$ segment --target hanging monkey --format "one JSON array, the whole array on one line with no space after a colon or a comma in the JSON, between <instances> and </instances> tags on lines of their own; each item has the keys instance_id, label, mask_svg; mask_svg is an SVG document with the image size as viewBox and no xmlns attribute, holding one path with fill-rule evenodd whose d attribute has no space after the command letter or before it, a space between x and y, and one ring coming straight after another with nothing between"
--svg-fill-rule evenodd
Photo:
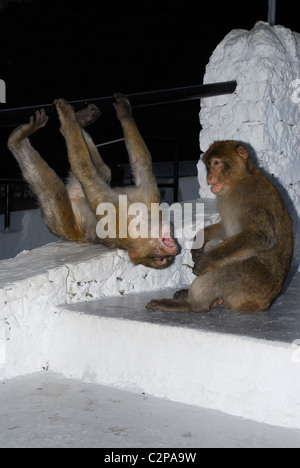
<instances>
[{"instance_id":1,"label":"hanging monkey","mask_svg":"<svg viewBox=\"0 0 300 468\"><path fill-rule=\"evenodd\" d=\"M71 171L67 187L33 147L28 137L46 125L48 118L44 110L36 111L35 118L31 117L29 123L19 126L9 137L8 146L18 162L24 177L37 197L46 225L53 234L64 240L105 245L109 247L127 250L134 265L140 264L157 269L169 267L178 251L169 226L161 226L158 238L151 238L151 234L146 238L119 237L118 233L120 220L125 216L127 224L133 218L119 210L119 194L127 195L129 207L135 201L147 205L147 219L141 220L149 225L151 203L160 203L160 195L152 168L151 155L134 121L130 103L127 98L120 94L115 94L115 110L124 132L125 141L136 185L119 189L110 187L111 171L102 159L91 137L83 128L98 118L100 113L97 107L92 105L76 114L73 108L63 99L58 99L54 102L61 124L61 130L66 142ZM99 238L95 229L101 216L97 214L97 208L102 203L110 203L116 208L117 236L113 238Z\"/></svg>"}]
</instances>

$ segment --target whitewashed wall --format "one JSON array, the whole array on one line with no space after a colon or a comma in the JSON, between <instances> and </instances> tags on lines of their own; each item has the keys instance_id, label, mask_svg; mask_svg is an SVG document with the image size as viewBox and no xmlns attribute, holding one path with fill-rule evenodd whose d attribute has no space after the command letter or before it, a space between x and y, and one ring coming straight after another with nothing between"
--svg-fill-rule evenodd
<instances>
[{"instance_id":1,"label":"whitewashed wall","mask_svg":"<svg viewBox=\"0 0 300 468\"><path fill-rule=\"evenodd\" d=\"M300 211L300 35L280 26L271 27L268 23L258 22L251 31L237 30L230 32L214 51L206 70L204 83L236 80L238 84L236 92L232 95L203 99L201 105L200 120L202 128L200 139L201 150L205 152L213 141L231 139L249 143L257 154L258 163L276 182L287 203L294 221L295 243L295 260L300 263L300 225L299 221ZM201 197L213 197L206 181L206 171L201 160L198 169Z\"/></svg>"}]
</instances>

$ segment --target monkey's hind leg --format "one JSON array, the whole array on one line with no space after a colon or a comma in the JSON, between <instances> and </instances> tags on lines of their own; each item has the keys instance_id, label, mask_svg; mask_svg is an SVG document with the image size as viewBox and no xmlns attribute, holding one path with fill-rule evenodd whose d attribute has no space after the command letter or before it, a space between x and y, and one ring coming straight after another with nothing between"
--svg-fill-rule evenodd
<instances>
[{"instance_id":1,"label":"monkey's hind leg","mask_svg":"<svg viewBox=\"0 0 300 468\"><path fill-rule=\"evenodd\" d=\"M65 240L79 240L82 236L82 232L76 221L71 205L68 193L63 182L41 157L39 154L31 145L28 137L46 125L48 118L43 109L36 112L35 117L31 117L29 123L22 125L15 129L9 138L8 142L8 146L18 162L22 171L24 177L37 197L43 214L44 221L51 232L55 235Z\"/></svg>"},{"instance_id":2,"label":"monkey's hind leg","mask_svg":"<svg viewBox=\"0 0 300 468\"><path fill-rule=\"evenodd\" d=\"M101 110L96 106L90 103L87 107L76 112L76 119L80 126L83 128L95 122L101 115Z\"/></svg>"},{"instance_id":3,"label":"monkey's hind leg","mask_svg":"<svg viewBox=\"0 0 300 468\"><path fill-rule=\"evenodd\" d=\"M268 309L272 301L278 292L274 288L274 284L272 276L268 269L256 258L251 258L247 260L230 264L223 268L213 270L203 275L198 276L191 285L186 299L186 291L180 291L175 294L175 299L152 300L147 306L148 310L156 310L186 312L206 312L220 304L228 309L238 311L260 311Z\"/></svg>"},{"instance_id":4,"label":"monkey's hind leg","mask_svg":"<svg viewBox=\"0 0 300 468\"><path fill-rule=\"evenodd\" d=\"M271 273L268 268L263 265L258 259L253 257L247 260L231 264L224 268L221 274L220 281L222 284L223 292L222 296L223 300L223 306L229 309L239 311L260 311L267 310L270 306L274 298L278 292L274 286L273 278Z\"/></svg>"},{"instance_id":5,"label":"monkey's hind leg","mask_svg":"<svg viewBox=\"0 0 300 468\"><path fill-rule=\"evenodd\" d=\"M155 310L159 309L165 311L190 312L204 312L208 311L216 304L221 302L221 297L218 285L214 274L209 273L195 279L189 290L183 290L176 292L173 299L153 300L145 307L150 310Z\"/></svg>"},{"instance_id":6,"label":"monkey's hind leg","mask_svg":"<svg viewBox=\"0 0 300 468\"><path fill-rule=\"evenodd\" d=\"M85 130L81 130L85 141L88 148L91 159L94 166L98 174L105 184L109 185L111 181L111 171L109 167L105 164L101 156L98 151L98 150L91 137Z\"/></svg>"},{"instance_id":7,"label":"monkey's hind leg","mask_svg":"<svg viewBox=\"0 0 300 468\"><path fill-rule=\"evenodd\" d=\"M54 101L61 124L61 132L64 136L66 141L68 151L68 155L71 166L72 172L78 181L80 182L91 209L95 214L99 204L108 199L116 203L118 202L118 196L104 181L99 175L92 161L88 145L85 140L80 126L76 119L76 115L74 109L70 106L68 102L63 99L58 99Z\"/></svg>"},{"instance_id":8,"label":"monkey's hind leg","mask_svg":"<svg viewBox=\"0 0 300 468\"><path fill-rule=\"evenodd\" d=\"M111 171L109 167L105 164L99 152L97 147L94 143L90 135L83 129L89 125L93 123L101 116L101 112L99 108L93 104L89 104L89 106L76 112L76 119L82 129L82 133L90 155L93 164L98 174L103 180L107 184L109 185L111 181Z\"/></svg>"},{"instance_id":9,"label":"monkey's hind leg","mask_svg":"<svg viewBox=\"0 0 300 468\"><path fill-rule=\"evenodd\" d=\"M160 202L160 194L157 185L155 176L153 172L151 155L137 127L134 119L132 115L131 105L128 99L120 93L115 93L114 97L116 101L114 105L117 116L123 129L125 139L125 143L129 157L135 180L135 185L142 188L144 194L153 202Z\"/></svg>"}]
</instances>

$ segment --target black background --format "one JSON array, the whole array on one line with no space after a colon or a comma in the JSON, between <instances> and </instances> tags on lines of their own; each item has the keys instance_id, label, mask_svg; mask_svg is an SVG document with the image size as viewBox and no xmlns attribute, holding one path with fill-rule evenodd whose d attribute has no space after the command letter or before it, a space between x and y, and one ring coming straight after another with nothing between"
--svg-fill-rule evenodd
<instances>
[{"instance_id":1,"label":"black background","mask_svg":"<svg viewBox=\"0 0 300 468\"><path fill-rule=\"evenodd\" d=\"M12 3L0 12L0 78L5 80L7 88L7 105L0 105L1 109L50 103L58 97L74 100L105 96L111 96L114 92L133 93L201 84L206 66L213 51L223 38L233 29L251 29L258 20L267 20L268 0L235 1L165 0L90 1L48 0L34 0L29 2ZM137 109L135 115L139 128L144 136L177 138L179 142L179 159L184 160L199 160L199 101L180 103ZM49 163L61 176L66 176L68 165L64 143L59 131L56 112L50 114L49 125L32 138L34 144ZM113 111L104 113L91 132L97 143L121 137L120 127ZM6 147L7 138L12 128L1 127L0 132L0 152L2 160L0 178L20 176L20 170ZM297 1L277 0L277 23L299 32ZM125 152L117 145L101 151L111 167L126 160ZM172 151L149 143L153 158L158 161L172 159Z\"/></svg>"}]
</instances>

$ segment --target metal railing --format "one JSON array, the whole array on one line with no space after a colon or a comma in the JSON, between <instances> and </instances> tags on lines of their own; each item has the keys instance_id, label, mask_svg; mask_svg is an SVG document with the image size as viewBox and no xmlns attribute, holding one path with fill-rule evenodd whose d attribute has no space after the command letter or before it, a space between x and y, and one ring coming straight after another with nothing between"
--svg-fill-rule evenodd
<instances>
[{"instance_id":1,"label":"metal railing","mask_svg":"<svg viewBox=\"0 0 300 468\"><path fill-rule=\"evenodd\" d=\"M137 108L200 99L234 93L238 84L235 80L226 82L208 84L177 88L147 92L142 93L128 94L127 96L130 101L133 108ZM54 104L38 105L0 110L0 127L12 127L24 122L37 110L43 108L49 113L54 112ZM5 216L4 227L5 231L9 231L10 222L11 185L26 183L23 179L0 179L0 185L5 185ZM73 101L70 102L76 110L91 103L99 106L103 109L111 109L115 98L111 97L104 97ZM159 184L160 187L172 187L174 190L174 201L178 201L178 140L169 138L168 140L175 142L174 165L173 183L167 184ZM103 146L123 140L122 139L105 143L97 146Z\"/></svg>"},{"instance_id":2,"label":"metal railing","mask_svg":"<svg viewBox=\"0 0 300 468\"><path fill-rule=\"evenodd\" d=\"M9 232L10 230L11 205L12 195L12 186L17 185L26 185L27 183L25 180L21 179L0 179L0 186L4 186L4 232Z\"/></svg>"},{"instance_id":3,"label":"metal railing","mask_svg":"<svg viewBox=\"0 0 300 468\"><path fill-rule=\"evenodd\" d=\"M185 101L194 100L228 94L233 94L237 86L237 81L224 82L200 85L162 90L131 94L126 95L131 103L133 108L143 107ZM38 105L0 110L0 127L7 127L17 125L23 122L32 115L34 111L43 108L49 113L53 112L55 106L51 104ZM104 97L73 101L69 103L74 106L75 110L92 103L98 106L103 110L108 108L111 109L115 100L111 95L110 97Z\"/></svg>"},{"instance_id":4,"label":"metal railing","mask_svg":"<svg viewBox=\"0 0 300 468\"><path fill-rule=\"evenodd\" d=\"M274 26L276 22L276 0L269 0L268 11L268 21L271 26Z\"/></svg>"},{"instance_id":5,"label":"metal railing","mask_svg":"<svg viewBox=\"0 0 300 468\"><path fill-rule=\"evenodd\" d=\"M173 172L174 173L167 177L172 179L172 182L162 182L157 184L159 188L171 188L173 191L173 201L178 202L179 181L178 158L178 139L173 138L151 137L145 137L145 141L161 141L169 143L173 145L174 143L174 155L172 160ZM4 188L4 206L1 211L4 211L4 232L10 232L11 204L12 204L13 192L14 192L13 187L20 184L24 185L28 185L24 179L0 179L0 189L2 185ZM99 144L95 145L98 147L102 147L114 144L123 142L124 138L114 140ZM0 229L1 232L1 226Z\"/></svg>"},{"instance_id":6,"label":"metal railing","mask_svg":"<svg viewBox=\"0 0 300 468\"><path fill-rule=\"evenodd\" d=\"M174 144L174 156L172 161L173 163L173 174L168 177L173 179L173 182L159 183L157 184L159 188L173 188L173 201L174 203L178 202L179 182L179 168L178 163L179 165L178 154L178 138L174 138L152 137L147 136L143 138L147 141L160 141L172 143ZM121 138L95 145L99 148L118 143L125 141L125 138ZM132 182L132 177L131 180Z\"/></svg>"}]
</instances>

